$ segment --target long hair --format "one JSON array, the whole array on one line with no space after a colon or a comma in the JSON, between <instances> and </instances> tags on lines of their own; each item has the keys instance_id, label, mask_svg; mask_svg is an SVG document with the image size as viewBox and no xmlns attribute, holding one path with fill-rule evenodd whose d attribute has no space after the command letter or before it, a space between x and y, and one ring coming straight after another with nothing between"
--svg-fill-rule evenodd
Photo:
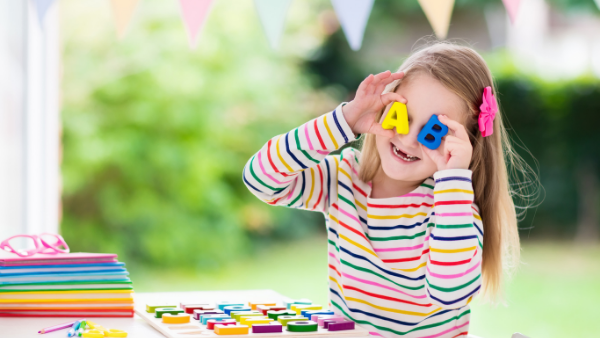
<instances>
[{"instance_id":1,"label":"long hair","mask_svg":"<svg viewBox=\"0 0 600 338\"><path fill-rule=\"evenodd\" d=\"M517 196L527 200L532 196L527 189L540 184L537 175L513 149L504 125L500 105L494 121L493 134L483 138L478 127L478 117L485 87L490 86L497 101L496 87L491 73L484 59L474 49L449 42L436 42L424 46L410 55L397 70L406 72L404 78L393 82L385 88L384 93L396 91L403 82L409 81L418 74L425 74L439 81L448 89L464 100L468 108L466 126L473 149L472 159L469 168L472 172L472 179L474 191L474 201L480 209L484 231L482 272L483 280L482 294L486 298L493 301L501 297L503 271L510 273L518 266L520 254L517 213L512 197ZM361 154L359 178L364 182L371 181L382 164L375 144L375 135L367 134L364 139ZM517 181L524 177L528 183L522 184ZM379 113L378 120L384 112L385 108Z\"/></svg>"}]
</instances>

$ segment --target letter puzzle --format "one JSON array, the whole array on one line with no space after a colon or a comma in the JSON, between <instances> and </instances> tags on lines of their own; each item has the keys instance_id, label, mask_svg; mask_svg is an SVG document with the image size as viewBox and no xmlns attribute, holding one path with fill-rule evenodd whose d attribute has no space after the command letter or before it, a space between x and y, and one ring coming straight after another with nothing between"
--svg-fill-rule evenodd
<instances>
[{"instance_id":1,"label":"letter puzzle","mask_svg":"<svg viewBox=\"0 0 600 338\"><path fill-rule=\"evenodd\" d=\"M267 316L270 318L277 320L279 316L285 315L287 316L291 316L296 315L296 311L288 310L282 310L278 311L267 311Z\"/></svg>"},{"instance_id":2,"label":"letter puzzle","mask_svg":"<svg viewBox=\"0 0 600 338\"><path fill-rule=\"evenodd\" d=\"M262 312L258 311L250 310L252 311L234 311L230 313L231 317L232 318L238 321L239 321L241 316L263 316Z\"/></svg>"},{"instance_id":3,"label":"letter puzzle","mask_svg":"<svg viewBox=\"0 0 600 338\"><path fill-rule=\"evenodd\" d=\"M185 312L185 313L192 314L194 310L214 310L215 308L216 307L209 304L188 303L181 303L180 306Z\"/></svg>"},{"instance_id":4,"label":"letter puzzle","mask_svg":"<svg viewBox=\"0 0 600 338\"><path fill-rule=\"evenodd\" d=\"M148 303L146 307L146 311L149 313L155 313L156 308L176 308L177 306L178 305L167 302L156 302L152 303Z\"/></svg>"},{"instance_id":5,"label":"letter puzzle","mask_svg":"<svg viewBox=\"0 0 600 338\"><path fill-rule=\"evenodd\" d=\"M177 314L164 313L162 316L163 322L164 323L170 324L174 324L189 323L190 321L190 314L181 313Z\"/></svg>"},{"instance_id":6,"label":"letter puzzle","mask_svg":"<svg viewBox=\"0 0 600 338\"><path fill-rule=\"evenodd\" d=\"M215 305L217 306L219 310L224 310L222 309L226 306L244 306L245 304L237 302L225 301L221 301L223 302L219 302Z\"/></svg>"},{"instance_id":7,"label":"letter puzzle","mask_svg":"<svg viewBox=\"0 0 600 338\"><path fill-rule=\"evenodd\" d=\"M273 321L267 324L254 324L252 327L252 332L255 333L268 333L283 332L283 325L277 321Z\"/></svg>"},{"instance_id":8,"label":"letter puzzle","mask_svg":"<svg viewBox=\"0 0 600 338\"><path fill-rule=\"evenodd\" d=\"M216 326L215 324L214 332L219 335L229 335L248 334L249 332L249 326L245 325L225 325L217 324Z\"/></svg>"},{"instance_id":9,"label":"letter puzzle","mask_svg":"<svg viewBox=\"0 0 600 338\"><path fill-rule=\"evenodd\" d=\"M193 317L195 320L199 320L201 315L206 314L224 314L224 312L220 310L194 310L193 313Z\"/></svg>"},{"instance_id":10,"label":"letter puzzle","mask_svg":"<svg viewBox=\"0 0 600 338\"><path fill-rule=\"evenodd\" d=\"M330 331L334 331L351 330L355 328L355 322L350 320L345 320L338 322L332 322L328 324L327 329Z\"/></svg>"},{"instance_id":11,"label":"letter puzzle","mask_svg":"<svg viewBox=\"0 0 600 338\"><path fill-rule=\"evenodd\" d=\"M199 321L202 325L206 325L207 321L210 319L233 319L229 316L224 314L204 314L206 315L201 315Z\"/></svg>"},{"instance_id":12,"label":"letter puzzle","mask_svg":"<svg viewBox=\"0 0 600 338\"><path fill-rule=\"evenodd\" d=\"M309 305L313 303L310 300L306 299L300 299L298 300L288 300L283 302L283 305L288 309L290 309L291 306L295 304L302 304Z\"/></svg>"},{"instance_id":13,"label":"letter puzzle","mask_svg":"<svg viewBox=\"0 0 600 338\"><path fill-rule=\"evenodd\" d=\"M254 310L247 306L227 306L223 308L223 310L225 314L229 314L233 311L250 311Z\"/></svg>"},{"instance_id":14,"label":"letter puzzle","mask_svg":"<svg viewBox=\"0 0 600 338\"><path fill-rule=\"evenodd\" d=\"M155 308L155 314L156 318L162 318L163 314L167 313L172 314L176 314L185 312L181 309L177 308Z\"/></svg>"},{"instance_id":15,"label":"letter puzzle","mask_svg":"<svg viewBox=\"0 0 600 338\"><path fill-rule=\"evenodd\" d=\"M438 148L440 146L442 138L448 133L448 127L440 122L436 114L431 116L431 117L420 132L417 137L418 141L428 148L433 150Z\"/></svg>"},{"instance_id":16,"label":"letter puzzle","mask_svg":"<svg viewBox=\"0 0 600 338\"><path fill-rule=\"evenodd\" d=\"M387 114L382 123L382 127L385 129L392 129L395 127L398 134L409 134L409 129L408 118L406 105L400 102L394 102L390 108Z\"/></svg>"},{"instance_id":17,"label":"letter puzzle","mask_svg":"<svg viewBox=\"0 0 600 338\"><path fill-rule=\"evenodd\" d=\"M248 304L251 308L253 310L257 310L257 306L259 305L268 306L275 306L276 304L276 302L270 301L260 301L258 302L249 302Z\"/></svg>"},{"instance_id":18,"label":"letter puzzle","mask_svg":"<svg viewBox=\"0 0 600 338\"><path fill-rule=\"evenodd\" d=\"M251 327L255 324L267 324L273 321L274 321L274 319L265 317L261 317L241 317L240 324L245 325L247 325Z\"/></svg>"},{"instance_id":19,"label":"letter puzzle","mask_svg":"<svg viewBox=\"0 0 600 338\"><path fill-rule=\"evenodd\" d=\"M324 316L319 315L318 317L317 315L317 321L319 326L324 326L324 322L325 320L336 319L344 319L344 317L337 315L322 315Z\"/></svg>"},{"instance_id":20,"label":"letter puzzle","mask_svg":"<svg viewBox=\"0 0 600 338\"><path fill-rule=\"evenodd\" d=\"M214 330L214 325L218 324L225 325L235 325L238 323L233 319L209 319L207 322L207 329Z\"/></svg>"},{"instance_id":21,"label":"letter puzzle","mask_svg":"<svg viewBox=\"0 0 600 338\"><path fill-rule=\"evenodd\" d=\"M327 319L323 320L323 327L326 329L333 323L343 322L347 320L344 318L333 318L331 319Z\"/></svg>"},{"instance_id":22,"label":"letter puzzle","mask_svg":"<svg viewBox=\"0 0 600 338\"><path fill-rule=\"evenodd\" d=\"M288 326L286 325L290 322L297 321L304 321L308 320L308 318L300 316L294 315L296 316L279 316L277 320L278 321L284 326Z\"/></svg>"},{"instance_id":23,"label":"letter puzzle","mask_svg":"<svg viewBox=\"0 0 600 338\"><path fill-rule=\"evenodd\" d=\"M295 304L297 305L292 305L290 309L293 310L295 310L297 315L300 315L302 310L321 310L323 306L315 304L311 305L305 305Z\"/></svg>"},{"instance_id":24,"label":"letter puzzle","mask_svg":"<svg viewBox=\"0 0 600 338\"><path fill-rule=\"evenodd\" d=\"M287 328L289 331L296 332L305 332L318 331L318 325L316 322L308 320L309 321L294 321L290 322L287 324Z\"/></svg>"},{"instance_id":25,"label":"letter puzzle","mask_svg":"<svg viewBox=\"0 0 600 338\"><path fill-rule=\"evenodd\" d=\"M214 338L225 335L241 335L256 336L252 338L291 338L316 334L321 338L368 338L368 331L326 307L313 303L308 299L289 300L284 303L277 301L264 300L258 301L245 301L241 302L233 301L211 303L203 301L183 302L162 301L153 303L134 305L135 312L169 338L179 338L184 336ZM127 333L114 331L112 336L109 336L109 331L91 322L89 327L97 331L88 330L84 335L91 338L109 337L124 337ZM163 306L177 304L179 306Z\"/></svg>"},{"instance_id":26,"label":"letter puzzle","mask_svg":"<svg viewBox=\"0 0 600 338\"><path fill-rule=\"evenodd\" d=\"M302 310L300 315L304 316L311 319L312 321L312 316L315 315L334 315L334 313L333 311L325 310Z\"/></svg>"},{"instance_id":27,"label":"letter puzzle","mask_svg":"<svg viewBox=\"0 0 600 338\"><path fill-rule=\"evenodd\" d=\"M267 313L267 311L274 311L287 310L287 307L283 306L271 306L261 305L257 305L256 310L259 311L261 311L265 316Z\"/></svg>"}]
</instances>

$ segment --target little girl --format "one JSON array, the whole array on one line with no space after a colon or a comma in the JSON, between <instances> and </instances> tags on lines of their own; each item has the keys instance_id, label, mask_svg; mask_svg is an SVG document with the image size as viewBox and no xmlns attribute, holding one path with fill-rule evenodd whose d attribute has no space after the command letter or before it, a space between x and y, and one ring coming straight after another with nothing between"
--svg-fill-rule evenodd
<instances>
[{"instance_id":1,"label":"little girl","mask_svg":"<svg viewBox=\"0 0 600 338\"><path fill-rule=\"evenodd\" d=\"M522 161L511 150L497 105L492 76L483 58L470 48L447 43L436 43L416 52L405 61L396 73L385 72L369 76L361 83L353 100L283 135L275 136L249 160L243 171L243 180L251 192L267 203L324 212L328 231L329 295L331 309L367 329L374 335L389 337L455 337L468 335L470 313L469 303L482 289L491 297L498 293L502 273L503 253L518 262L519 244L516 215L508 180L506 160L512 163ZM433 114L450 129L437 150L430 150L417 141L417 135ZM383 129L381 123L394 101L407 104L409 128L408 134L398 134L395 129ZM365 135L362 151L347 147L338 155L327 155L361 136Z\"/></svg>"}]
</instances>

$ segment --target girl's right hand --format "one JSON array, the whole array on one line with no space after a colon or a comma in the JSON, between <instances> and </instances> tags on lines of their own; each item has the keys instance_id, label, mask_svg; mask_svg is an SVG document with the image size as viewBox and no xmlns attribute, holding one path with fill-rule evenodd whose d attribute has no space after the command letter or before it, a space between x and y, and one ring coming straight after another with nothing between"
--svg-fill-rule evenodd
<instances>
[{"instance_id":1,"label":"girl's right hand","mask_svg":"<svg viewBox=\"0 0 600 338\"><path fill-rule=\"evenodd\" d=\"M403 77L405 72L395 73L391 73L389 70L376 75L370 74L366 79L362 81L357 90L354 100L343 106L342 112L346 120L354 133L357 134L367 133L376 134L392 138L395 133L393 129L383 129L377 118L377 114L385 108L389 104L396 101L406 104L407 100L396 92L390 92L382 95L383 91L388 84Z\"/></svg>"}]
</instances>

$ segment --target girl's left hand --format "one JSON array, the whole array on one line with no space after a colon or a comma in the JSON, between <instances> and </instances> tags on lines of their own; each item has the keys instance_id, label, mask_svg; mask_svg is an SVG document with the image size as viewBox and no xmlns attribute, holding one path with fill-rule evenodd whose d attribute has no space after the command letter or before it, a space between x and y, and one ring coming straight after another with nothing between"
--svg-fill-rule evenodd
<instances>
[{"instance_id":1,"label":"girl's left hand","mask_svg":"<svg viewBox=\"0 0 600 338\"><path fill-rule=\"evenodd\" d=\"M439 148L432 150L420 144L423 152L436 163L439 171L447 169L468 169L471 161L473 148L470 142L469 137L463 125L449 118L445 115L439 115L438 117L441 123L445 124L454 135L447 134L444 138L444 140Z\"/></svg>"}]
</instances>

